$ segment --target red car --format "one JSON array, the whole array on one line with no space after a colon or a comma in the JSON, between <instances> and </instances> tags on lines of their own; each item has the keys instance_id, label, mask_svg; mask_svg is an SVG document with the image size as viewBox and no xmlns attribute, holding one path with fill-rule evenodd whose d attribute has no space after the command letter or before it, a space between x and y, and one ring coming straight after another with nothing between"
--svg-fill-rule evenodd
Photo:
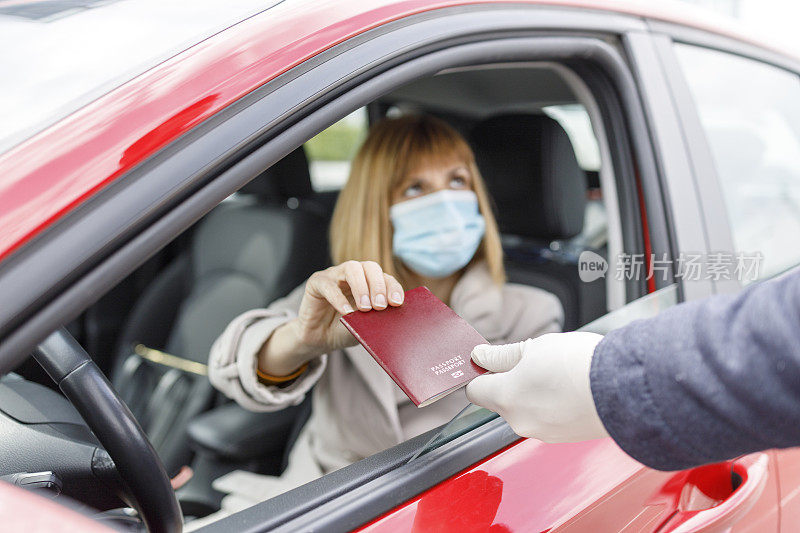
<instances>
[{"instance_id":1,"label":"red car","mask_svg":"<svg viewBox=\"0 0 800 533\"><path fill-rule=\"evenodd\" d=\"M202 3L179 9L167 3L132 0L113 2L0 2L0 40L3 44L0 118L0 374L0 523L8 530L82 530L145 526L153 532L195 528L221 507L214 480L234 469L276 475L311 406L307 403L276 413L250 413L218 396L205 377L209 345L233 316L284 295L327 261L325 228L352 156L368 125L384 116L423 111L444 118L471 141L497 207L509 280L544 288L562 299L567 329L606 330L678 302L729 291L800 264L800 168L800 61L724 24L686 13L686 7L597 1L390 0L328 3L289 0L264 8L254 2ZM609 439L557 446L520 438L495 414L472 407L451 423L202 527L200 531L794 531L800 517L800 451L770 451L683 472L655 472L630 459ZM488 121L521 141L500 147L481 142ZM532 209L550 214L546 229L524 223ZM691 277L687 266L697 257L717 268Z\"/></svg>"}]
</instances>

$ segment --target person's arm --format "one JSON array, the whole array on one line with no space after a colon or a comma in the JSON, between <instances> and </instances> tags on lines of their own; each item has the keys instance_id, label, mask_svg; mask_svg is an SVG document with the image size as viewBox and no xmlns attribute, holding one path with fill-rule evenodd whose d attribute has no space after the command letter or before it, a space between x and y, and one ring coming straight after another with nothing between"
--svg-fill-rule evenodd
<instances>
[{"instance_id":1,"label":"person's arm","mask_svg":"<svg viewBox=\"0 0 800 533\"><path fill-rule=\"evenodd\" d=\"M759 450L800 445L800 269L778 279L755 285L734 296L720 296L676 306L653 318L636 321L603 337L589 333L553 334L515 344L476 347L471 356L476 363L494 372L474 379L466 388L470 401L500 413L518 434L553 442L572 442L611 435L620 447L640 462L657 469L675 470L727 459Z\"/></svg>"},{"instance_id":2,"label":"person's arm","mask_svg":"<svg viewBox=\"0 0 800 533\"><path fill-rule=\"evenodd\" d=\"M261 347L257 356L257 365L258 373L262 376L284 376L297 373L298 369L303 369L308 362L323 354L323 350L305 346L299 341L298 322L294 319L277 327Z\"/></svg>"},{"instance_id":3,"label":"person's arm","mask_svg":"<svg viewBox=\"0 0 800 533\"><path fill-rule=\"evenodd\" d=\"M778 279L753 286L734 296L721 296L677 306L651 319L638 321L608 334L596 347L591 365L590 380L596 408L605 427L621 448L638 460L654 468L672 470L723 460L759 450L800 445L800 270Z\"/></svg>"},{"instance_id":4,"label":"person's arm","mask_svg":"<svg viewBox=\"0 0 800 533\"><path fill-rule=\"evenodd\" d=\"M344 348L358 343L339 320L340 316L353 312L356 308L360 311L380 310L401 305L404 298L402 286L394 277L385 273L377 263L370 261L348 261L312 274L304 286L304 293L295 318L277 328L259 348L257 369L260 376L268 381L302 371L303 365L330 351Z\"/></svg>"},{"instance_id":5,"label":"person's arm","mask_svg":"<svg viewBox=\"0 0 800 533\"><path fill-rule=\"evenodd\" d=\"M272 411L298 404L324 371L328 353L356 344L356 340L338 319L342 315L352 312L357 308L361 311L380 310L403 304L403 288L394 277L385 273L377 263L369 261L348 261L312 274L304 285L296 289L286 298L277 301L267 308L249 311L235 318L225 329L212 346L209 357L209 379L212 385L247 409L258 411Z\"/></svg>"},{"instance_id":6,"label":"person's arm","mask_svg":"<svg viewBox=\"0 0 800 533\"><path fill-rule=\"evenodd\" d=\"M258 366L258 353L268 339L285 324L289 323L298 316L296 312L303 294L302 285L288 296L273 303L269 308L252 310L235 317L212 345L209 358L209 380L213 386L245 408L254 411L275 411L299 403L324 372L328 355L323 355L310 361L301 374L290 382L270 384L259 378L256 370Z\"/></svg>"}]
</instances>

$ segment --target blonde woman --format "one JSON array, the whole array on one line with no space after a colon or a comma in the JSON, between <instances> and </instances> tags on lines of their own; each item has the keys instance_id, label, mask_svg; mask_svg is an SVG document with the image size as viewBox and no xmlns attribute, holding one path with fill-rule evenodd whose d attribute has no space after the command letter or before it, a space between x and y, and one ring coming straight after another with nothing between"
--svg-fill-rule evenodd
<instances>
[{"instance_id":1,"label":"blonde woman","mask_svg":"<svg viewBox=\"0 0 800 533\"><path fill-rule=\"evenodd\" d=\"M353 162L349 179L338 199L329 233L334 266L313 274L306 283L267 308L249 311L233 320L211 348L210 383L249 410L274 411L299 403L313 386L312 414L291 451L288 468L280 478L237 472L216 481L215 488L231 493L224 506L231 510L263 500L446 423L468 403L462 389L429 406L418 409L339 322L340 315L356 310L362 312L403 305L403 290L425 285L471 324L491 343L509 343L561 330L563 311L556 297L539 289L505 282L500 238L487 193L470 148L464 139L443 121L421 115L384 120L373 127Z\"/></svg>"}]
</instances>

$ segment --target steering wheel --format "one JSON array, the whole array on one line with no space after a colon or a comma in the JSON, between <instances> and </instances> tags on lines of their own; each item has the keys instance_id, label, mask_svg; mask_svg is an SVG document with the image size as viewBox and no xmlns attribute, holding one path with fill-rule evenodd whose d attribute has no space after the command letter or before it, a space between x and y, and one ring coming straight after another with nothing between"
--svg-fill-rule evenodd
<instances>
[{"instance_id":1,"label":"steering wheel","mask_svg":"<svg viewBox=\"0 0 800 533\"><path fill-rule=\"evenodd\" d=\"M120 476L129 489L136 508L150 533L172 533L182 531L182 516L176 496L162 462L141 427L125 404L118 396L108 380L76 340L62 327L53 333L38 346L32 355L81 415L112 459Z\"/></svg>"}]
</instances>

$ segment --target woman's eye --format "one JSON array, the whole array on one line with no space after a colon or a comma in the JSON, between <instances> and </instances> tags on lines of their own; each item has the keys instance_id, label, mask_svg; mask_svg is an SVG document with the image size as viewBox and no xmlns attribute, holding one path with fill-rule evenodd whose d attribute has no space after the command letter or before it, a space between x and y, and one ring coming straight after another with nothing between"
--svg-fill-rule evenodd
<instances>
[{"instance_id":1,"label":"woman's eye","mask_svg":"<svg viewBox=\"0 0 800 533\"><path fill-rule=\"evenodd\" d=\"M422 187L418 184L414 184L405 189L402 195L407 198L417 196L422 193Z\"/></svg>"},{"instance_id":2,"label":"woman's eye","mask_svg":"<svg viewBox=\"0 0 800 533\"><path fill-rule=\"evenodd\" d=\"M463 188L467 186L467 179L464 177L460 176L456 176L452 178L451 177L450 186L453 188Z\"/></svg>"}]
</instances>

